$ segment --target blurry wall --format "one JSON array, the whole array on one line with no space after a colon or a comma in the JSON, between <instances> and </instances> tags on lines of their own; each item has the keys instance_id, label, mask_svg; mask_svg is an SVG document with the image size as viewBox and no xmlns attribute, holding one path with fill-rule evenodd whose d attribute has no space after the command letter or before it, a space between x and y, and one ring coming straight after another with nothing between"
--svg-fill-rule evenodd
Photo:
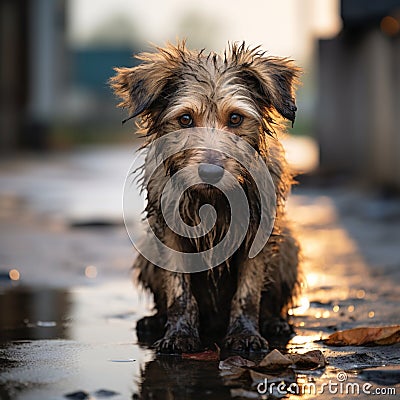
<instances>
[{"instance_id":1,"label":"blurry wall","mask_svg":"<svg viewBox=\"0 0 400 400\"><path fill-rule=\"evenodd\" d=\"M0 3L0 149L3 150L11 148L15 146L21 134L23 127L23 117L21 113L25 106L27 101L28 92L27 88L28 84L27 54L28 26L28 0L18 2L10 0L5 0Z\"/></svg>"},{"instance_id":2,"label":"blurry wall","mask_svg":"<svg viewBox=\"0 0 400 400\"><path fill-rule=\"evenodd\" d=\"M295 126L290 132L299 135L312 135L315 97L314 64L314 37L330 36L338 31L340 24L338 13L338 0L282 0L278 3L272 0L240 0L233 6L231 0L205 0L197 5L183 0L136 2L128 0L25 0L2 0L0 4L0 145L2 150L16 149L68 148L76 144L123 140L131 140L132 123L120 128L119 123L127 114L115 108L117 101L107 86L107 80L113 73L113 66L132 66L135 62L131 55L140 51L149 49L149 42L162 45L177 38L187 38L189 47L220 51L228 42L245 40L249 45L262 45L270 54L291 57L305 70L297 98L299 111Z\"/></svg>"},{"instance_id":3,"label":"blurry wall","mask_svg":"<svg viewBox=\"0 0 400 400\"><path fill-rule=\"evenodd\" d=\"M18 147L44 148L50 123L59 99L65 87L66 69L65 24L65 0L5 0L0 3L0 85L1 89L0 114L0 142L2 151Z\"/></svg>"},{"instance_id":4,"label":"blurry wall","mask_svg":"<svg viewBox=\"0 0 400 400\"><path fill-rule=\"evenodd\" d=\"M318 68L319 72L316 131L320 146L320 156L321 170L327 173L342 173L379 187L400 189L400 103L400 0L341 0L341 15L343 22L343 28L339 35L332 39L319 41L318 54Z\"/></svg>"},{"instance_id":5,"label":"blurry wall","mask_svg":"<svg viewBox=\"0 0 400 400\"><path fill-rule=\"evenodd\" d=\"M106 43L111 31L122 33L123 27L116 20L98 31L93 41L82 45L71 44L68 40L68 15L69 0L5 0L0 2L0 151L4 154L14 150L24 149L41 150L60 145L56 143L53 137L61 132L61 147L64 142L79 143L90 133L94 142L102 128L112 138L112 132L106 125L116 124L122 119L122 113L115 109L116 100L108 87L107 81L113 73L113 67L117 65L133 65L132 52L138 51L133 34L130 43L121 42Z\"/></svg>"}]
</instances>

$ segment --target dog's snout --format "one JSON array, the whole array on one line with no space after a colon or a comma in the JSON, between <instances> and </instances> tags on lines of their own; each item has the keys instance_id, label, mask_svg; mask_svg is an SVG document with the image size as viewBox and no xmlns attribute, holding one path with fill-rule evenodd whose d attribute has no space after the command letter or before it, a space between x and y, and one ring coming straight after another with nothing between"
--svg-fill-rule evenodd
<instances>
[{"instance_id":1,"label":"dog's snout","mask_svg":"<svg viewBox=\"0 0 400 400\"><path fill-rule=\"evenodd\" d=\"M224 173L224 169L220 166L214 164L200 163L198 167L198 172L200 177L203 181L204 183L213 184L219 182L222 177Z\"/></svg>"}]
</instances>

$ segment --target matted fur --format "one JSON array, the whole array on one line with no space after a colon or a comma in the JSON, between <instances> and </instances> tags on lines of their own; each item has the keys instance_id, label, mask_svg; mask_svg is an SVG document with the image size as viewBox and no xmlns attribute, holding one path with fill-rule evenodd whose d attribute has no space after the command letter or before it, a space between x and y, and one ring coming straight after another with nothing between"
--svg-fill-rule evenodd
<instances>
[{"instance_id":1,"label":"matted fur","mask_svg":"<svg viewBox=\"0 0 400 400\"><path fill-rule=\"evenodd\" d=\"M198 209L207 202L215 207L218 217L214 228L201 239L191 240L176 235L167 227L161 212L160 200L163 188L172 175L185 166L207 162L216 163L233 174L246 192L251 214L251 222L245 241L235 254L223 264L209 271L192 274L175 273L156 267L139 254L135 264L139 282L153 293L157 311L156 316L138 321L138 333L151 328L158 330L160 338L155 345L162 352L179 352L196 351L202 344L222 340L224 347L235 350L259 350L268 348L265 336L290 332L286 319L286 311L298 284L298 246L287 224L284 206L292 181L279 139L284 130L283 118L294 123L296 110L294 93L299 71L289 59L266 56L259 48L247 48L244 43L230 45L223 55L188 50L184 42L158 49L153 53L143 53L138 56L142 63L134 68L115 68L116 74L111 80L112 88L122 100L118 106L128 109L132 117L139 116L138 125L145 138L144 148L161 135L182 129L177 119L184 114L191 114L195 126L228 131L245 139L265 161L272 177L277 203L275 224L270 238L262 251L253 259L248 259L248 251L258 226L260 214L259 194L255 192L250 178L237 162L224 156L222 152L213 152L198 149L180 152L178 143L176 153L165 163L163 169L150 176L146 172L146 165L152 160L145 160L143 185L147 192L146 216L154 232L169 247L182 251L202 251L214 246L225 234L229 218L223 198L217 190L204 186L185 191L179 208L187 224L196 225L199 221ZM232 113L243 115L243 121L237 128L226 123Z\"/></svg>"}]
</instances>

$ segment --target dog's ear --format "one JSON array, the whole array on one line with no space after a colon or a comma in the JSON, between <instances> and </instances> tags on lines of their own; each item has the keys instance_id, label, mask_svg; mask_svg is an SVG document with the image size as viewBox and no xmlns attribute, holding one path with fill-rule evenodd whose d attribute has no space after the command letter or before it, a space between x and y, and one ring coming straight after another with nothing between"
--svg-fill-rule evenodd
<instances>
[{"instance_id":1,"label":"dog's ear","mask_svg":"<svg viewBox=\"0 0 400 400\"><path fill-rule=\"evenodd\" d=\"M284 58L272 57L254 57L252 62L246 65L246 70L256 81L258 94L261 95L261 99L266 102L267 106L272 106L277 110L280 115L294 123L297 109L295 101L295 87L301 70L295 66L290 60Z\"/></svg>"},{"instance_id":2,"label":"dog's ear","mask_svg":"<svg viewBox=\"0 0 400 400\"><path fill-rule=\"evenodd\" d=\"M139 115L149 109L152 103L160 96L167 79L166 73L157 62L147 62L138 66L130 68L115 68L116 75L110 79L110 84L114 92L122 100L117 106L129 109L130 117L134 117Z\"/></svg>"},{"instance_id":3,"label":"dog's ear","mask_svg":"<svg viewBox=\"0 0 400 400\"><path fill-rule=\"evenodd\" d=\"M189 53L186 47L185 39L175 45L169 44L164 48L154 47L155 52L151 53L141 53L135 57L142 62L140 65L130 68L115 68L116 75L110 79L110 84L116 95L120 97L122 101L117 106L129 109L130 113L130 118L149 112L158 100L165 101L168 96L164 92L167 86L170 85L172 91L174 84L174 77L179 76L178 72Z\"/></svg>"}]
</instances>

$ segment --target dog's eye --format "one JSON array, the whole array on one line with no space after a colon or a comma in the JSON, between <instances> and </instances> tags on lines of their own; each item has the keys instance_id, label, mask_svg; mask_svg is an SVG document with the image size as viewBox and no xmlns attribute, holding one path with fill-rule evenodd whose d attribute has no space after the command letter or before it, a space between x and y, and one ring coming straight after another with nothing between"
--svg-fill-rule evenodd
<instances>
[{"instance_id":1,"label":"dog's eye","mask_svg":"<svg viewBox=\"0 0 400 400\"><path fill-rule=\"evenodd\" d=\"M243 116L239 114L235 113L232 113L229 118L229 123L228 123L230 127L237 127L241 124L243 120Z\"/></svg>"},{"instance_id":2,"label":"dog's eye","mask_svg":"<svg viewBox=\"0 0 400 400\"><path fill-rule=\"evenodd\" d=\"M178 120L180 125L185 128L191 127L193 124L193 120L190 114L182 114L184 115L180 116Z\"/></svg>"}]
</instances>

